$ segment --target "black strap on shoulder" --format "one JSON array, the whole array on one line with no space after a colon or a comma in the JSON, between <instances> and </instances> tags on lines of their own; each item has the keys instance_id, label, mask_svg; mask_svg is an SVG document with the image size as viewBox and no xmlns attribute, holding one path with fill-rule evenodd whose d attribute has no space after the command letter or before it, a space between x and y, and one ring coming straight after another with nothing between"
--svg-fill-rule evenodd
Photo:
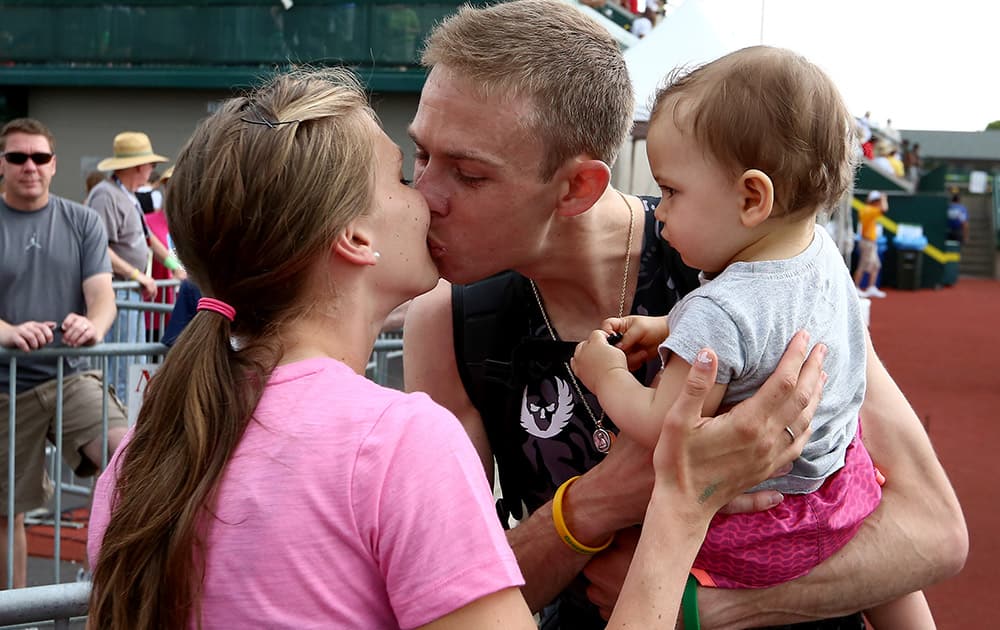
<instances>
[{"instance_id":1,"label":"black strap on shoulder","mask_svg":"<svg viewBox=\"0 0 1000 630\"><path fill-rule=\"evenodd\" d=\"M510 411L511 401L518 400L519 366L515 365L515 349L525 337L529 327L523 288L517 289L522 277L513 272L506 272L473 284L452 286L452 309L456 363L462 383L471 402L479 412L494 454L500 461L507 461L510 452L509 433L504 431L503 419ZM521 509L522 501L518 483L510 478L517 475L516 466L499 468L503 499L497 501L496 509L500 522L507 528L511 516L518 520L524 516Z\"/></svg>"},{"instance_id":2,"label":"black strap on shoulder","mask_svg":"<svg viewBox=\"0 0 1000 630\"><path fill-rule=\"evenodd\" d=\"M505 272L469 285L452 285L452 306L455 352L460 377L472 403L479 410L495 408L494 404L500 402L498 398L514 387L511 351L525 333L523 327L510 325L514 322L525 322L523 300L514 300L516 273Z\"/></svg>"}]
</instances>

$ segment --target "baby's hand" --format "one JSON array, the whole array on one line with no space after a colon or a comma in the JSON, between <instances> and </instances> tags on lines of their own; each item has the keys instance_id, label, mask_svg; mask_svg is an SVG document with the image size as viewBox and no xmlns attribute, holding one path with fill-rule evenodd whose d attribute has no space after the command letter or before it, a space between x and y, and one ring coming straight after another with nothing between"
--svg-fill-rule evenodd
<instances>
[{"instance_id":1,"label":"baby's hand","mask_svg":"<svg viewBox=\"0 0 1000 630\"><path fill-rule=\"evenodd\" d=\"M628 369L633 370L637 369L657 354L659 345L669 335L669 328L665 317L630 316L623 318L608 318L602 324L602 329L610 335L615 334L620 336L620 341L614 344L626 354Z\"/></svg>"},{"instance_id":2,"label":"baby's hand","mask_svg":"<svg viewBox=\"0 0 1000 630\"><path fill-rule=\"evenodd\" d=\"M622 351L608 343L608 336L604 331L596 330L589 335L588 339L578 344L571 362L571 368L576 375L587 388L596 393L599 380L604 373L617 368L626 368L626 358Z\"/></svg>"}]
</instances>

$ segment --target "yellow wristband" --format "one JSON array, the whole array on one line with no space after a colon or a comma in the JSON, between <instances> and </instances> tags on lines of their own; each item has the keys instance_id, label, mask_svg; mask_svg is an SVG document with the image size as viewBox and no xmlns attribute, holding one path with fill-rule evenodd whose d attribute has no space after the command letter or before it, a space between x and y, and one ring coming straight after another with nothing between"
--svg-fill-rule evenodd
<instances>
[{"instance_id":1,"label":"yellow wristband","mask_svg":"<svg viewBox=\"0 0 1000 630\"><path fill-rule=\"evenodd\" d=\"M590 547L581 543L570 533L563 517L562 504L564 494L566 490L580 476L574 476L564 482L557 490L553 498L552 509L553 522L557 533L564 543L574 551L583 555L593 555L605 549L610 546L614 539L614 534L605 542L601 545L597 547Z\"/></svg>"},{"instance_id":2,"label":"yellow wristband","mask_svg":"<svg viewBox=\"0 0 1000 630\"><path fill-rule=\"evenodd\" d=\"M130 280L138 280L141 274L139 270L137 268L133 268L129 276Z\"/></svg>"}]
</instances>

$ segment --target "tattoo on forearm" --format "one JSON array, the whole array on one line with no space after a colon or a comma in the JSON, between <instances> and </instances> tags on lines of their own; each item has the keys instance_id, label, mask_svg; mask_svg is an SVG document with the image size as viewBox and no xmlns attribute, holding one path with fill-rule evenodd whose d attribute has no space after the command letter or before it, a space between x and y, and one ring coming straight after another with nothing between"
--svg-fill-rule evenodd
<instances>
[{"instance_id":1,"label":"tattoo on forearm","mask_svg":"<svg viewBox=\"0 0 1000 630\"><path fill-rule=\"evenodd\" d=\"M711 484L704 489L698 500L702 504L706 502L717 490L719 485L717 482Z\"/></svg>"}]
</instances>

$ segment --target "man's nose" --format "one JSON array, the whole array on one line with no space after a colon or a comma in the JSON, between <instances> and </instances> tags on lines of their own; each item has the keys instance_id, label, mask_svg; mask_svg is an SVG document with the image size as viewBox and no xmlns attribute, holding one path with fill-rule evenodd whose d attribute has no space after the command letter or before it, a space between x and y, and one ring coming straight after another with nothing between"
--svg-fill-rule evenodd
<instances>
[{"instance_id":1,"label":"man's nose","mask_svg":"<svg viewBox=\"0 0 1000 630\"><path fill-rule=\"evenodd\" d=\"M447 196L443 189L433 178L431 171L425 169L415 178L414 186L424 197L432 214L445 215L448 207Z\"/></svg>"}]
</instances>

